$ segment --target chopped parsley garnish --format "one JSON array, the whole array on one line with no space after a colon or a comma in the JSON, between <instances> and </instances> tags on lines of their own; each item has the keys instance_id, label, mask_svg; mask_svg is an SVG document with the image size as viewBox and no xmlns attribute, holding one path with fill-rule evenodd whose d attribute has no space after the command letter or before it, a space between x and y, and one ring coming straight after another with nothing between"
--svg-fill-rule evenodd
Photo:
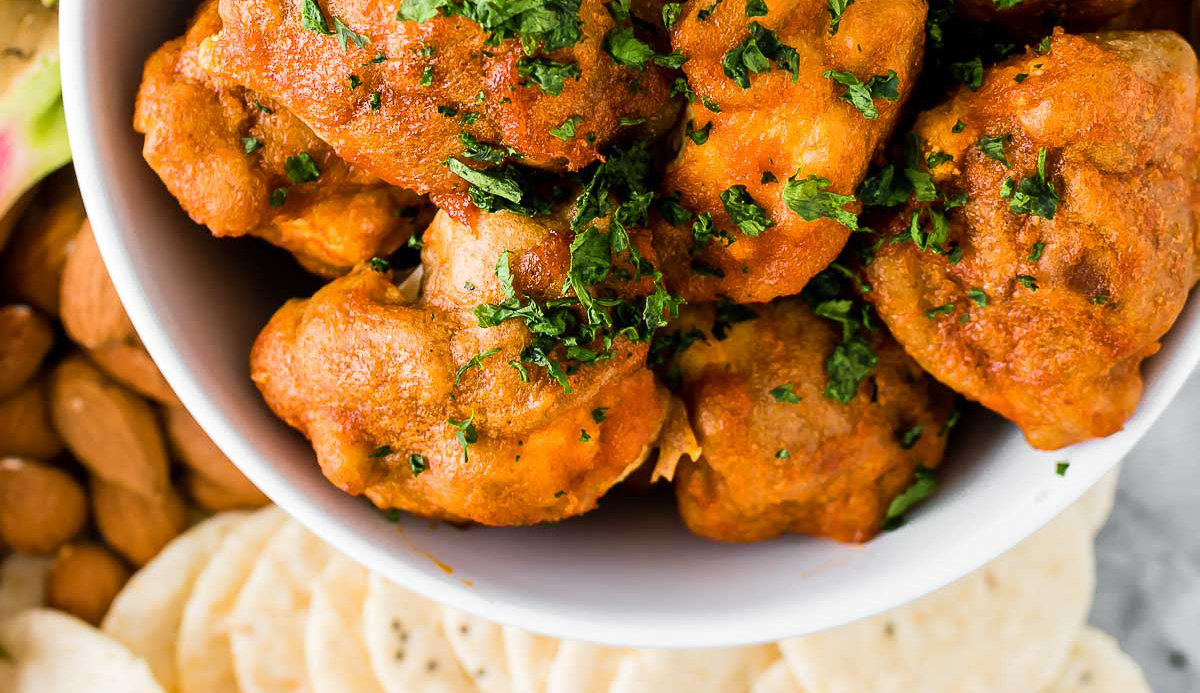
<instances>
[{"instance_id":1,"label":"chopped parsley garnish","mask_svg":"<svg viewBox=\"0 0 1200 693\"><path fill-rule=\"evenodd\" d=\"M1033 48L1034 52L1038 55L1044 55L1050 51L1052 36L1047 35Z\"/></svg>"},{"instance_id":2,"label":"chopped parsley garnish","mask_svg":"<svg viewBox=\"0 0 1200 693\"><path fill-rule=\"evenodd\" d=\"M585 429L581 429L581 432L579 440L581 442L589 442L591 439L591 437Z\"/></svg>"},{"instance_id":3,"label":"chopped parsley garnish","mask_svg":"<svg viewBox=\"0 0 1200 693\"><path fill-rule=\"evenodd\" d=\"M953 313L955 309L955 303L948 303L928 309L925 312L926 317L930 319L935 319L942 315L949 315Z\"/></svg>"},{"instance_id":4,"label":"chopped parsley garnish","mask_svg":"<svg viewBox=\"0 0 1200 693\"><path fill-rule=\"evenodd\" d=\"M751 17L764 16L768 14L768 7L765 0L746 0L745 7L745 13L747 17Z\"/></svg>"},{"instance_id":5,"label":"chopped parsley garnish","mask_svg":"<svg viewBox=\"0 0 1200 693\"><path fill-rule=\"evenodd\" d=\"M598 407L593 410L591 414L592 418L595 423L599 423L603 422L606 418L606 414L609 409L608 407Z\"/></svg>"},{"instance_id":6,"label":"chopped parsley garnish","mask_svg":"<svg viewBox=\"0 0 1200 693\"><path fill-rule=\"evenodd\" d=\"M372 257L368 262L368 266L372 271L381 272L386 272L390 267L390 263L385 259L378 257Z\"/></svg>"},{"instance_id":7,"label":"chopped parsley garnish","mask_svg":"<svg viewBox=\"0 0 1200 693\"><path fill-rule=\"evenodd\" d=\"M455 437L463 451L464 461L469 461L468 445L475 443L478 439L478 434L473 422L475 415L473 410L470 417L464 420L447 419L447 423L456 429Z\"/></svg>"},{"instance_id":8,"label":"chopped parsley garnish","mask_svg":"<svg viewBox=\"0 0 1200 693\"><path fill-rule=\"evenodd\" d=\"M749 72L761 73L770 69L771 62L775 62L778 69L790 72L794 83L799 77L799 55L794 48L782 43L774 32L761 26L756 20L749 23L749 33L743 41L725 54L722 60L723 73L741 87L746 88L750 87Z\"/></svg>"},{"instance_id":9,"label":"chopped parsley garnish","mask_svg":"<svg viewBox=\"0 0 1200 693\"><path fill-rule=\"evenodd\" d=\"M732 221L743 234L752 237L757 237L766 229L775 225L775 222L768 217L765 209L752 198L744 185L734 185L722 192L720 198L727 213Z\"/></svg>"},{"instance_id":10,"label":"chopped parsley garnish","mask_svg":"<svg viewBox=\"0 0 1200 693\"><path fill-rule=\"evenodd\" d=\"M707 142L713 124L712 121L707 122L701 129L693 129L693 121L689 120L686 125L685 134L695 145L702 145Z\"/></svg>"},{"instance_id":11,"label":"chopped parsley garnish","mask_svg":"<svg viewBox=\"0 0 1200 693\"><path fill-rule=\"evenodd\" d=\"M964 131L966 127L966 123L959 119L958 119L953 127L952 126L951 133L958 134Z\"/></svg>"},{"instance_id":12,"label":"chopped parsley garnish","mask_svg":"<svg viewBox=\"0 0 1200 693\"><path fill-rule=\"evenodd\" d=\"M938 253L944 253L950 229L948 220L944 212L936 207L920 207L913 212L910 220L909 235L914 244L922 251L932 251ZM922 222L923 216L928 216L932 223L932 229L927 229Z\"/></svg>"},{"instance_id":13,"label":"chopped parsley garnish","mask_svg":"<svg viewBox=\"0 0 1200 693\"><path fill-rule=\"evenodd\" d=\"M348 81L351 89L357 89L361 84L361 80L358 75L354 74L350 74L348 77Z\"/></svg>"},{"instance_id":14,"label":"chopped parsley garnish","mask_svg":"<svg viewBox=\"0 0 1200 693\"><path fill-rule=\"evenodd\" d=\"M463 155L476 160L491 163L502 163L507 157L516 154L511 148L498 146L479 141L470 134L464 132L459 134L458 139L464 147Z\"/></svg>"},{"instance_id":15,"label":"chopped parsley garnish","mask_svg":"<svg viewBox=\"0 0 1200 693\"><path fill-rule=\"evenodd\" d=\"M944 163L950 162L954 160L954 156L944 152L936 152L929 155L926 160L926 164L928 168L932 169L937 167Z\"/></svg>"},{"instance_id":16,"label":"chopped parsley garnish","mask_svg":"<svg viewBox=\"0 0 1200 693\"><path fill-rule=\"evenodd\" d=\"M523 383L529 383L529 374L527 368L518 360L514 359L507 362L508 365L518 372L518 376Z\"/></svg>"},{"instance_id":17,"label":"chopped parsley garnish","mask_svg":"<svg viewBox=\"0 0 1200 693\"><path fill-rule=\"evenodd\" d=\"M275 113L272 108L266 106L259 101L255 99L254 104L262 113L270 115Z\"/></svg>"},{"instance_id":18,"label":"chopped parsley garnish","mask_svg":"<svg viewBox=\"0 0 1200 693\"><path fill-rule=\"evenodd\" d=\"M790 453L786 448L782 448L775 452L775 457L778 459L786 459L790 458Z\"/></svg>"},{"instance_id":19,"label":"chopped parsley garnish","mask_svg":"<svg viewBox=\"0 0 1200 693\"><path fill-rule=\"evenodd\" d=\"M1024 82L1029 76L1027 73L1020 73L1014 76L1014 81L1019 84Z\"/></svg>"},{"instance_id":20,"label":"chopped parsley garnish","mask_svg":"<svg viewBox=\"0 0 1200 693\"><path fill-rule=\"evenodd\" d=\"M484 170L473 169L455 158L451 158L446 161L451 171L471 184L468 191L475 205L488 212L504 209L528 216L538 216L548 212L548 203L526 191L522 183L521 172L514 167L508 165Z\"/></svg>"},{"instance_id":21,"label":"chopped parsley garnish","mask_svg":"<svg viewBox=\"0 0 1200 693\"><path fill-rule=\"evenodd\" d=\"M1011 195L1009 205L1012 212L1016 214L1032 214L1053 220L1060 199L1045 171L1047 148L1043 147L1039 151L1036 176L1024 177L1013 187L1009 181L1002 187L1001 197L1009 197L1005 192Z\"/></svg>"},{"instance_id":22,"label":"chopped parsley garnish","mask_svg":"<svg viewBox=\"0 0 1200 693\"><path fill-rule=\"evenodd\" d=\"M648 44L635 36L633 28L629 26L611 28L604 38L603 47L617 64L643 70L647 61L655 56L655 50Z\"/></svg>"},{"instance_id":23,"label":"chopped parsley garnish","mask_svg":"<svg viewBox=\"0 0 1200 693\"><path fill-rule=\"evenodd\" d=\"M415 478L423 472L428 470L428 464L426 458L419 454L414 453L409 455L408 459L410 471Z\"/></svg>"},{"instance_id":24,"label":"chopped parsley garnish","mask_svg":"<svg viewBox=\"0 0 1200 693\"><path fill-rule=\"evenodd\" d=\"M1025 0L993 0L994 4L997 9L1009 9L1018 5Z\"/></svg>"},{"instance_id":25,"label":"chopped parsley garnish","mask_svg":"<svg viewBox=\"0 0 1200 693\"><path fill-rule=\"evenodd\" d=\"M692 90L685 77L677 77L673 82L670 94L673 97L677 95L683 96L690 103L694 103L697 99L696 91ZM721 112L719 105L707 96L700 95L699 98L703 105L712 112L717 113Z\"/></svg>"},{"instance_id":26,"label":"chopped parsley garnish","mask_svg":"<svg viewBox=\"0 0 1200 693\"><path fill-rule=\"evenodd\" d=\"M715 0L708 7L697 12L697 20L702 22L707 20L708 17L713 13L723 0Z\"/></svg>"},{"instance_id":27,"label":"chopped parsley garnish","mask_svg":"<svg viewBox=\"0 0 1200 693\"><path fill-rule=\"evenodd\" d=\"M434 74L434 69L432 65L426 65L423 70L419 80L421 86L427 87L432 86Z\"/></svg>"},{"instance_id":28,"label":"chopped parsley garnish","mask_svg":"<svg viewBox=\"0 0 1200 693\"><path fill-rule=\"evenodd\" d=\"M270 206L276 209L280 208L285 204L288 193L288 189L285 187L275 187L270 194L269 202Z\"/></svg>"},{"instance_id":29,"label":"chopped parsley garnish","mask_svg":"<svg viewBox=\"0 0 1200 693\"><path fill-rule=\"evenodd\" d=\"M583 121L583 116L577 115L571 115L558 126L551 128L549 132L552 136L565 141L573 138L576 134L576 126Z\"/></svg>"},{"instance_id":30,"label":"chopped parsley garnish","mask_svg":"<svg viewBox=\"0 0 1200 693\"><path fill-rule=\"evenodd\" d=\"M372 92L369 98L369 107L373 110L380 110L381 106L381 91L376 91Z\"/></svg>"},{"instance_id":31,"label":"chopped parsley garnish","mask_svg":"<svg viewBox=\"0 0 1200 693\"><path fill-rule=\"evenodd\" d=\"M861 383L877 365L878 357L862 334L863 330L872 331L869 306L859 298L854 286L855 277L846 275L845 268L836 264L815 275L802 292L803 299L812 307L814 314L839 324L843 330L841 340L827 359L825 366L828 379L824 392L825 397L848 405L858 392Z\"/></svg>"},{"instance_id":32,"label":"chopped parsley garnish","mask_svg":"<svg viewBox=\"0 0 1200 693\"><path fill-rule=\"evenodd\" d=\"M989 297L985 291L978 287L973 287L967 291L967 296L978 305L985 308L989 302Z\"/></svg>"},{"instance_id":33,"label":"chopped parsley garnish","mask_svg":"<svg viewBox=\"0 0 1200 693\"><path fill-rule=\"evenodd\" d=\"M315 32L328 35L333 33L329 28L321 9L316 0L303 0L301 7L301 21L303 28Z\"/></svg>"},{"instance_id":34,"label":"chopped parsley garnish","mask_svg":"<svg viewBox=\"0 0 1200 693\"><path fill-rule=\"evenodd\" d=\"M377 54L365 64L378 64L383 62L387 60L386 54L380 53Z\"/></svg>"},{"instance_id":35,"label":"chopped parsley garnish","mask_svg":"<svg viewBox=\"0 0 1200 693\"><path fill-rule=\"evenodd\" d=\"M579 17L580 0L542 0L535 2L518 2L511 0L493 0L486 2L475 0L403 0L397 13L399 20L424 22L441 12L446 15L462 15L477 22L488 35L484 42L484 46L496 46L506 39L519 38L525 53L532 54L540 50L548 53L574 45L582 39L581 24Z\"/></svg>"},{"instance_id":36,"label":"chopped parsley garnish","mask_svg":"<svg viewBox=\"0 0 1200 693\"><path fill-rule=\"evenodd\" d=\"M263 147L262 141L254 137L242 137L243 153L250 154Z\"/></svg>"},{"instance_id":37,"label":"chopped parsley garnish","mask_svg":"<svg viewBox=\"0 0 1200 693\"><path fill-rule=\"evenodd\" d=\"M843 14L848 6L852 5L855 0L828 0L828 11L831 17L830 30L830 35L836 35L839 29Z\"/></svg>"},{"instance_id":38,"label":"chopped parsley garnish","mask_svg":"<svg viewBox=\"0 0 1200 693\"><path fill-rule=\"evenodd\" d=\"M320 177L320 171L309 153L303 151L297 155L287 157L284 166L285 173L293 184L300 184L315 181Z\"/></svg>"},{"instance_id":39,"label":"chopped parsley garnish","mask_svg":"<svg viewBox=\"0 0 1200 693\"><path fill-rule=\"evenodd\" d=\"M554 494L555 499L556 498L560 498L566 495L566 492L562 490L558 491Z\"/></svg>"},{"instance_id":40,"label":"chopped parsley garnish","mask_svg":"<svg viewBox=\"0 0 1200 693\"><path fill-rule=\"evenodd\" d=\"M1042 258L1045 247L1045 243L1039 241L1032 244L1030 252L1028 256L1029 261L1037 262Z\"/></svg>"},{"instance_id":41,"label":"chopped parsley garnish","mask_svg":"<svg viewBox=\"0 0 1200 693\"><path fill-rule=\"evenodd\" d=\"M679 202L682 194L677 190L673 194L658 201L658 208L659 212L667 222L673 226L678 227L682 226L690 221L694 217L693 213L681 204Z\"/></svg>"},{"instance_id":42,"label":"chopped parsley garnish","mask_svg":"<svg viewBox=\"0 0 1200 693\"><path fill-rule=\"evenodd\" d=\"M855 196L836 193L826 189L832 184L829 179L810 174L805 180L798 179L799 171L786 182L782 195L787 207L807 221L813 221L821 217L827 217L840 223L853 231L858 231L858 218L856 213L843 209L844 205L855 203Z\"/></svg>"},{"instance_id":43,"label":"chopped parsley garnish","mask_svg":"<svg viewBox=\"0 0 1200 693\"><path fill-rule=\"evenodd\" d=\"M900 526L906 513L913 507L936 492L938 485L936 478L932 470L924 467L919 467L915 470L913 480L906 490L892 500L889 505L884 518L884 528L890 530Z\"/></svg>"},{"instance_id":44,"label":"chopped parsley garnish","mask_svg":"<svg viewBox=\"0 0 1200 693\"><path fill-rule=\"evenodd\" d=\"M501 350L498 346L485 352L480 353L473 356L456 370L455 374L454 383L456 386L460 384L462 376L470 369L474 367L482 367L482 360L496 354Z\"/></svg>"},{"instance_id":45,"label":"chopped parsley garnish","mask_svg":"<svg viewBox=\"0 0 1200 693\"><path fill-rule=\"evenodd\" d=\"M581 70L576 62L564 62L542 57L534 57L520 56L517 61L517 71L523 87L531 82L541 88L544 93L557 96L561 94L565 80L570 79L578 80L581 75Z\"/></svg>"},{"instance_id":46,"label":"chopped parsley garnish","mask_svg":"<svg viewBox=\"0 0 1200 693\"><path fill-rule=\"evenodd\" d=\"M975 91L982 85L984 72L981 57L977 56L971 60L951 63L949 70L951 76L966 85L970 90Z\"/></svg>"},{"instance_id":47,"label":"chopped parsley garnish","mask_svg":"<svg viewBox=\"0 0 1200 693\"><path fill-rule=\"evenodd\" d=\"M777 403L799 403L802 398L793 392L793 384L789 382L771 389L769 393Z\"/></svg>"},{"instance_id":48,"label":"chopped parsley garnish","mask_svg":"<svg viewBox=\"0 0 1200 693\"><path fill-rule=\"evenodd\" d=\"M340 18L334 17L335 32L341 48L346 52L350 43L357 45L360 49L365 48L371 43L370 39L364 35L355 32L342 22Z\"/></svg>"},{"instance_id":49,"label":"chopped parsley garnish","mask_svg":"<svg viewBox=\"0 0 1200 693\"><path fill-rule=\"evenodd\" d=\"M720 342L728 337L728 329L735 324L756 319L760 316L746 305L734 303L726 299L722 299L716 305L714 311L714 320L711 330L712 335Z\"/></svg>"},{"instance_id":50,"label":"chopped parsley garnish","mask_svg":"<svg viewBox=\"0 0 1200 693\"><path fill-rule=\"evenodd\" d=\"M778 179L773 172L769 171L764 171L761 175L760 180L760 184L770 184L777 183Z\"/></svg>"},{"instance_id":51,"label":"chopped parsley garnish","mask_svg":"<svg viewBox=\"0 0 1200 693\"><path fill-rule=\"evenodd\" d=\"M846 90L840 98L855 106L865 118L874 120L879 116L874 103L876 99L883 98L893 102L899 99L897 72L890 69L886 75L874 75L864 83L857 76L850 72L833 70L826 70L822 76L845 86Z\"/></svg>"},{"instance_id":52,"label":"chopped parsley garnish","mask_svg":"<svg viewBox=\"0 0 1200 693\"><path fill-rule=\"evenodd\" d=\"M368 454L368 457L377 459L386 457L391 455L396 451L389 445L381 445Z\"/></svg>"},{"instance_id":53,"label":"chopped parsley garnish","mask_svg":"<svg viewBox=\"0 0 1200 693\"><path fill-rule=\"evenodd\" d=\"M1060 461L1056 463L1056 474L1059 476L1065 476L1068 470L1070 463L1066 461Z\"/></svg>"},{"instance_id":54,"label":"chopped parsley garnish","mask_svg":"<svg viewBox=\"0 0 1200 693\"><path fill-rule=\"evenodd\" d=\"M1028 275L1017 275L1016 280L1026 288L1032 291L1038 291L1038 286L1035 277Z\"/></svg>"},{"instance_id":55,"label":"chopped parsley garnish","mask_svg":"<svg viewBox=\"0 0 1200 693\"><path fill-rule=\"evenodd\" d=\"M1091 302L1095 305L1104 305L1110 301L1110 296L1103 294L1097 294L1091 298Z\"/></svg>"},{"instance_id":56,"label":"chopped parsley garnish","mask_svg":"<svg viewBox=\"0 0 1200 693\"><path fill-rule=\"evenodd\" d=\"M914 447L921 437L923 433L923 426L916 425L900 434L899 442L902 449L908 450Z\"/></svg>"},{"instance_id":57,"label":"chopped parsley garnish","mask_svg":"<svg viewBox=\"0 0 1200 693\"><path fill-rule=\"evenodd\" d=\"M1011 168L1010 162L1007 159L1004 151L1004 147L1012 138L1012 134L1005 134L995 137L983 135L979 138L977 144L980 150L985 156L1001 163L1007 168Z\"/></svg>"},{"instance_id":58,"label":"chopped parsley garnish","mask_svg":"<svg viewBox=\"0 0 1200 693\"><path fill-rule=\"evenodd\" d=\"M669 30L674 28L682 12L682 4L677 2L669 2L662 5L661 16L664 27Z\"/></svg>"},{"instance_id":59,"label":"chopped parsley garnish","mask_svg":"<svg viewBox=\"0 0 1200 693\"><path fill-rule=\"evenodd\" d=\"M647 119L644 117L621 117L618 121L620 126L632 126L645 123Z\"/></svg>"}]
</instances>

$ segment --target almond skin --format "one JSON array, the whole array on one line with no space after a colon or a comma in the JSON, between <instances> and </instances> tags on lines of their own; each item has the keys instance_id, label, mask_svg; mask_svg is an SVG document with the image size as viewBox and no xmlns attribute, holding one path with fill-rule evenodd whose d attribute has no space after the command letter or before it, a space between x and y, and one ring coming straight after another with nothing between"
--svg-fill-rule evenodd
<instances>
[{"instance_id":1,"label":"almond skin","mask_svg":"<svg viewBox=\"0 0 1200 693\"><path fill-rule=\"evenodd\" d=\"M36 307L48 315L57 316L62 272L75 238L86 216L84 208L73 178L69 176L54 176L52 180L42 187L30 210L21 218L0 260L0 292Z\"/></svg>"},{"instance_id":2,"label":"almond skin","mask_svg":"<svg viewBox=\"0 0 1200 693\"><path fill-rule=\"evenodd\" d=\"M164 407L163 412L166 433L175 457L181 461L197 474L205 478L213 484L242 499L259 500L249 505L263 505L268 501L258 490L233 464L208 437L198 423L182 407Z\"/></svg>"},{"instance_id":3,"label":"almond skin","mask_svg":"<svg viewBox=\"0 0 1200 693\"><path fill-rule=\"evenodd\" d=\"M87 352L94 363L109 376L137 393L164 405L182 406L143 346L135 341L108 343Z\"/></svg>"},{"instance_id":4,"label":"almond skin","mask_svg":"<svg viewBox=\"0 0 1200 693\"><path fill-rule=\"evenodd\" d=\"M130 576L129 570L121 560L102 545L88 542L66 544L59 549L52 564L46 583L46 598L49 606L72 614L93 625L98 625L114 599Z\"/></svg>"},{"instance_id":5,"label":"almond skin","mask_svg":"<svg viewBox=\"0 0 1200 693\"><path fill-rule=\"evenodd\" d=\"M189 514L181 497L170 486L156 498L149 498L94 476L91 481L92 502L96 524L105 542L133 565L139 567L150 561L162 548L187 527Z\"/></svg>"},{"instance_id":6,"label":"almond skin","mask_svg":"<svg viewBox=\"0 0 1200 693\"><path fill-rule=\"evenodd\" d=\"M7 455L40 459L53 459L62 451L63 445L52 422L49 401L49 386L44 378L33 381L6 397L0 399L0 456Z\"/></svg>"},{"instance_id":7,"label":"almond skin","mask_svg":"<svg viewBox=\"0 0 1200 693\"><path fill-rule=\"evenodd\" d=\"M0 398L9 395L28 382L37 371L54 342L54 330L49 320L27 305L0 306Z\"/></svg>"},{"instance_id":8,"label":"almond skin","mask_svg":"<svg viewBox=\"0 0 1200 693\"><path fill-rule=\"evenodd\" d=\"M61 279L60 316L68 336L79 345L91 349L110 343L126 341L135 334L105 267L89 223L85 221L66 260Z\"/></svg>"},{"instance_id":9,"label":"almond skin","mask_svg":"<svg viewBox=\"0 0 1200 693\"><path fill-rule=\"evenodd\" d=\"M229 487L223 486L209 478L195 472L190 472L184 481L189 496L199 507L208 512L215 513L238 509L248 509L262 507L270 503L269 499L255 487Z\"/></svg>"},{"instance_id":10,"label":"almond skin","mask_svg":"<svg viewBox=\"0 0 1200 693\"><path fill-rule=\"evenodd\" d=\"M168 465L165 444L155 411L150 405L109 378L80 354L65 358L54 371L51 381L51 406L54 425L75 457L97 477L152 499L169 492Z\"/></svg>"},{"instance_id":11,"label":"almond skin","mask_svg":"<svg viewBox=\"0 0 1200 693\"><path fill-rule=\"evenodd\" d=\"M87 499L82 487L72 476L58 469L31 460L9 457L0 459L0 536L5 544L18 551L37 554L50 553L80 532L87 520Z\"/></svg>"}]
</instances>

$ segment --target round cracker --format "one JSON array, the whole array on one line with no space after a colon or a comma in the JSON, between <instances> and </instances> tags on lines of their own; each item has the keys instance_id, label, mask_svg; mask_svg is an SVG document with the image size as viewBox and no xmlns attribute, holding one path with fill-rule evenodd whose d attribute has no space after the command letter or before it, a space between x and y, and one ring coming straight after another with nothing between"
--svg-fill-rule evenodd
<instances>
[{"instance_id":1,"label":"round cracker","mask_svg":"<svg viewBox=\"0 0 1200 693\"><path fill-rule=\"evenodd\" d=\"M305 627L305 656L307 671L314 693L385 693L382 685L373 674L363 634L362 617L367 588L368 573L365 569L345 556L335 555L311 586L312 595Z\"/></svg>"},{"instance_id":2,"label":"round cracker","mask_svg":"<svg viewBox=\"0 0 1200 693\"><path fill-rule=\"evenodd\" d=\"M954 691L958 693L1028 693L1042 689L1052 681L1082 629L1094 587L1094 566L1090 530L1082 512L1072 508L1013 550L982 569L929 596L891 612L819 634L782 641L779 646L802 687L823 693L911 693L915 691Z\"/></svg>"},{"instance_id":3,"label":"round cracker","mask_svg":"<svg viewBox=\"0 0 1200 693\"><path fill-rule=\"evenodd\" d=\"M373 573L368 580L368 590L362 613L363 632L373 671L387 693L473 693L476 689L459 665L451 646L443 633L441 613L435 604Z\"/></svg>"},{"instance_id":4,"label":"round cracker","mask_svg":"<svg viewBox=\"0 0 1200 693\"><path fill-rule=\"evenodd\" d=\"M757 677L767 668L777 651L767 646L742 647L711 649L644 649L632 650L622 658L610 689L611 693L659 693L665 690L678 690L693 693L742 693L748 690Z\"/></svg>"},{"instance_id":5,"label":"round cracker","mask_svg":"<svg viewBox=\"0 0 1200 693\"><path fill-rule=\"evenodd\" d=\"M1119 645L1111 636L1094 628L1086 628L1072 648L1066 664L1054 683L1042 693L1151 693L1151 689L1139 665L1121 649Z\"/></svg>"},{"instance_id":6,"label":"round cracker","mask_svg":"<svg viewBox=\"0 0 1200 693\"><path fill-rule=\"evenodd\" d=\"M542 693L546 688L549 671L558 650L558 639L538 635L508 626L502 626L502 636L506 665L512 685L513 693Z\"/></svg>"},{"instance_id":7,"label":"round cracker","mask_svg":"<svg viewBox=\"0 0 1200 693\"><path fill-rule=\"evenodd\" d=\"M114 600L101 625L103 631L126 646L131 652L145 660L164 689L175 690L178 686L175 664L175 648L184 609L197 577L217 551L225 537L247 518L247 514L237 512L218 515L198 524L169 543L157 556L130 579Z\"/></svg>"},{"instance_id":8,"label":"round cracker","mask_svg":"<svg viewBox=\"0 0 1200 693\"><path fill-rule=\"evenodd\" d=\"M44 605L45 601L45 586L51 563L51 558L17 553L12 553L0 562L0 620L22 611Z\"/></svg>"},{"instance_id":9,"label":"round cracker","mask_svg":"<svg viewBox=\"0 0 1200 693\"><path fill-rule=\"evenodd\" d=\"M503 643L502 628L498 625L450 608L443 608L443 630L463 670L474 682L481 693L510 693L512 689Z\"/></svg>"},{"instance_id":10,"label":"round cracker","mask_svg":"<svg viewBox=\"0 0 1200 693\"><path fill-rule=\"evenodd\" d=\"M180 693L228 693L237 689L229 637L228 621L241 587L245 583L266 543L284 524L287 515L275 507L269 507L254 513L229 534L196 579L184 609L176 645L176 671Z\"/></svg>"},{"instance_id":11,"label":"round cracker","mask_svg":"<svg viewBox=\"0 0 1200 693\"><path fill-rule=\"evenodd\" d=\"M80 620L61 612L33 608L0 621L0 645L10 661L0 676L6 693L163 693L147 664L132 654L120 643Z\"/></svg>"},{"instance_id":12,"label":"round cracker","mask_svg":"<svg viewBox=\"0 0 1200 693\"><path fill-rule=\"evenodd\" d=\"M1119 463L1101 477L1091 489L1078 501L1077 505L1085 516L1093 535L1097 534L1106 522L1113 509L1119 480L1120 468Z\"/></svg>"},{"instance_id":13,"label":"round cracker","mask_svg":"<svg viewBox=\"0 0 1200 693\"><path fill-rule=\"evenodd\" d=\"M756 678L751 687L751 693L806 693L796 680L787 664L784 660L777 660Z\"/></svg>"},{"instance_id":14,"label":"round cracker","mask_svg":"<svg viewBox=\"0 0 1200 693\"><path fill-rule=\"evenodd\" d=\"M236 678L241 693L309 693L312 689L307 674L304 658L304 636L313 579L323 571L334 553L330 547L298 523L289 522L269 540L239 594L230 621L230 640Z\"/></svg>"},{"instance_id":15,"label":"round cracker","mask_svg":"<svg viewBox=\"0 0 1200 693\"><path fill-rule=\"evenodd\" d=\"M560 642L558 650L547 674L546 685L546 693L592 693L609 689L614 681L620 662L628 650L568 640Z\"/></svg>"}]
</instances>

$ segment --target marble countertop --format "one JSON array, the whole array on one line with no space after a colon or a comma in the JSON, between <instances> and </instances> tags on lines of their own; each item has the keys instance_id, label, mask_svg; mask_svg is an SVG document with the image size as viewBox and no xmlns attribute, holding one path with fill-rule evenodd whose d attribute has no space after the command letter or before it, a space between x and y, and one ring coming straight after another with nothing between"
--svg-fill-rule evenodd
<instances>
[{"instance_id":1,"label":"marble countertop","mask_svg":"<svg viewBox=\"0 0 1200 693\"><path fill-rule=\"evenodd\" d=\"M1124 461L1114 512L1097 540L1098 587L1090 621L1117 637L1125 649L1141 664L1155 693L1200 693L1200 373L1194 376L1160 420Z\"/></svg>"}]
</instances>

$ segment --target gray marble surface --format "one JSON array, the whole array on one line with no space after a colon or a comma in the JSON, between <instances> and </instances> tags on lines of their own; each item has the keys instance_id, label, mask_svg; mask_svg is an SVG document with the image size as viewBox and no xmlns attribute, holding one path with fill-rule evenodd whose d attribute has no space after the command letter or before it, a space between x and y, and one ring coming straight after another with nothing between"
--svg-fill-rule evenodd
<instances>
[{"instance_id":1,"label":"gray marble surface","mask_svg":"<svg viewBox=\"0 0 1200 693\"><path fill-rule=\"evenodd\" d=\"M1118 638L1124 647L1142 666L1155 693L1200 693L1200 374L1195 375L1147 436L1124 461L1114 512L1097 539L1098 587L1090 621Z\"/></svg>"}]
</instances>

